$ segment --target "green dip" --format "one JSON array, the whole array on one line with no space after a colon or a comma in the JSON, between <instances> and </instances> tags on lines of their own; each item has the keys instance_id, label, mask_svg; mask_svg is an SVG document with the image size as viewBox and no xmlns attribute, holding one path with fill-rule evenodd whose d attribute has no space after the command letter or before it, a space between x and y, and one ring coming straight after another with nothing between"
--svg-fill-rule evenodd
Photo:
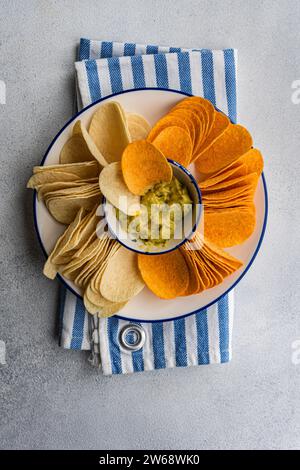
<instances>
[{"instance_id":1,"label":"green dip","mask_svg":"<svg viewBox=\"0 0 300 470\"><path fill-rule=\"evenodd\" d=\"M144 194L141 198L141 210L136 216L128 216L116 208L116 215L121 225L122 229L128 232L132 240L139 241L144 245L150 247L164 247L169 239L174 238L176 228L177 226L176 238L182 238L183 234L182 220L185 216L192 208L192 201L186 187L174 177L170 183L159 183L155 185ZM182 230L178 237L178 229Z\"/></svg>"}]
</instances>

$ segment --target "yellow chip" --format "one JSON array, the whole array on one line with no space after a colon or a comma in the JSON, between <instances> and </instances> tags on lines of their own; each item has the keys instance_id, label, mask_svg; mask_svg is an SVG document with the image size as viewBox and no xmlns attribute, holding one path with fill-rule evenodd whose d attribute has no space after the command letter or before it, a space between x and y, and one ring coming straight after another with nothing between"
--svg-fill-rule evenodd
<instances>
[{"instance_id":1,"label":"yellow chip","mask_svg":"<svg viewBox=\"0 0 300 470\"><path fill-rule=\"evenodd\" d=\"M102 171L99 178L99 183L100 189L102 193L111 204L120 210L124 213L130 215L135 215L140 209L140 197L130 192L124 180L122 172L121 163L119 162L115 162L106 166Z\"/></svg>"},{"instance_id":2,"label":"yellow chip","mask_svg":"<svg viewBox=\"0 0 300 470\"><path fill-rule=\"evenodd\" d=\"M144 117L138 114L132 113L127 113L126 116L127 123L131 139L132 142L137 140L141 140L146 139L150 131L151 127Z\"/></svg>"},{"instance_id":3,"label":"yellow chip","mask_svg":"<svg viewBox=\"0 0 300 470\"><path fill-rule=\"evenodd\" d=\"M124 112L119 103L115 102L109 102L101 105L97 111L94 114L91 121L89 129L89 133L96 145L98 149L108 163L121 160L122 153L131 140L129 131L127 125Z\"/></svg>"},{"instance_id":4,"label":"yellow chip","mask_svg":"<svg viewBox=\"0 0 300 470\"><path fill-rule=\"evenodd\" d=\"M67 182L71 182L77 180L78 178L77 176L71 173L62 172L56 171L51 171L50 169L50 171L33 174L29 180L27 184L27 188L33 189L37 189L39 186L50 183Z\"/></svg>"},{"instance_id":5,"label":"yellow chip","mask_svg":"<svg viewBox=\"0 0 300 470\"><path fill-rule=\"evenodd\" d=\"M101 166L105 166L107 163L91 137L84 126L81 120L77 120L73 128L72 135L62 148L60 155L60 163L63 164L80 162L92 160L92 161L96 159L101 165Z\"/></svg>"},{"instance_id":6,"label":"yellow chip","mask_svg":"<svg viewBox=\"0 0 300 470\"><path fill-rule=\"evenodd\" d=\"M127 301L139 293L144 287L144 283L139 271L137 261L137 254L134 252L123 247L120 247L118 251L111 257L103 274L100 285L100 291L103 297L113 302L125 302Z\"/></svg>"},{"instance_id":7,"label":"yellow chip","mask_svg":"<svg viewBox=\"0 0 300 470\"><path fill-rule=\"evenodd\" d=\"M51 171L61 173L59 172L70 173L75 175L78 177L75 179L81 178L85 179L99 176L100 170L99 164L95 160L93 161L84 162L65 164L50 165L40 166L36 166L32 169L34 174L41 173L45 173Z\"/></svg>"}]
</instances>

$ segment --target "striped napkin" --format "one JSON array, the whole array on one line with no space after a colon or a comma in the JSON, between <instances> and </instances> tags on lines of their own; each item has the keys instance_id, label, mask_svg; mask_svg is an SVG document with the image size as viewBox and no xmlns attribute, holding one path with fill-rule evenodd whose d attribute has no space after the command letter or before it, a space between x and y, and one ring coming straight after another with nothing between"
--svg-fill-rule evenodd
<instances>
[{"instance_id":1,"label":"striped napkin","mask_svg":"<svg viewBox=\"0 0 300 470\"><path fill-rule=\"evenodd\" d=\"M60 305L60 322L61 328L60 343L63 348L92 350L92 360L94 364L100 363L104 374L109 375L165 368L228 362L231 358L232 327L234 306L233 301L233 291L221 298L217 303L190 316L172 321L145 323L139 323L145 333L145 342L142 348L133 352L124 350L120 345L119 336L120 331L125 325L134 324L115 316L107 319L92 318L85 310L82 301L62 286ZM192 50L170 47L80 39L79 61L75 63L77 80L78 106L82 108L106 96L126 90L142 88L158 88L178 90L207 98L235 122L236 118L236 51L232 49L220 50Z\"/></svg>"}]
</instances>

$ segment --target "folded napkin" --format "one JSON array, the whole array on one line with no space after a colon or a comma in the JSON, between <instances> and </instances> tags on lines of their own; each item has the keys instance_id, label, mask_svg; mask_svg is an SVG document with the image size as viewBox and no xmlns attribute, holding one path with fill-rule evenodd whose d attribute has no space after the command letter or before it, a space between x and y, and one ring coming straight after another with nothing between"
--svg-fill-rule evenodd
<instances>
[{"instance_id":1,"label":"folded napkin","mask_svg":"<svg viewBox=\"0 0 300 470\"><path fill-rule=\"evenodd\" d=\"M82 301L62 286L60 305L60 343L63 348L92 350L92 360L94 364L101 364L103 373L108 375L165 368L228 362L231 358L232 329L234 305L233 300L233 291L221 298L217 303L190 316L172 321L139 323L126 321L115 316L107 319L94 318L85 311ZM80 39L79 61L75 62L79 108L84 107L106 96L126 90L142 88L158 88L178 90L207 98L235 122L236 118L236 51L232 49L220 50L192 50L170 47L99 41ZM140 349L132 351L122 347L120 336L124 327L138 325L144 336L144 344Z\"/></svg>"}]
</instances>

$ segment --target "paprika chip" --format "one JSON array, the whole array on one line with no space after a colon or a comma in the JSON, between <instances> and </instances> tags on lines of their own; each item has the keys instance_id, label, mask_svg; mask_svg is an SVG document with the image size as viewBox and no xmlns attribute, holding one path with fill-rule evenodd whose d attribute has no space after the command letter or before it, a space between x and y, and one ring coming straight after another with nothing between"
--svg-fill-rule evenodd
<instances>
[{"instance_id":1,"label":"paprika chip","mask_svg":"<svg viewBox=\"0 0 300 470\"><path fill-rule=\"evenodd\" d=\"M193 148L191 139L188 133L183 129L177 126L170 126L161 131L159 135L153 140L153 145L157 148L163 153L166 158L174 160L184 166L188 166L192 156L192 152Z\"/></svg>"},{"instance_id":2,"label":"paprika chip","mask_svg":"<svg viewBox=\"0 0 300 470\"><path fill-rule=\"evenodd\" d=\"M229 118L224 114L221 112L216 112L215 115L215 120L210 132L209 133L205 139L197 153L194 155L193 160L195 160L201 156L201 154L205 152L225 130L228 126L229 126L230 122Z\"/></svg>"},{"instance_id":3,"label":"paprika chip","mask_svg":"<svg viewBox=\"0 0 300 470\"><path fill-rule=\"evenodd\" d=\"M204 224L205 236L219 247L231 247L242 243L250 237L254 230L255 226L255 207L253 203L247 207L241 207L221 209L216 209L212 211L205 211L204 216Z\"/></svg>"},{"instance_id":4,"label":"paprika chip","mask_svg":"<svg viewBox=\"0 0 300 470\"><path fill-rule=\"evenodd\" d=\"M147 286L154 294L163 299L171 299L183 294L188 287L189 281L189 270L185 259L180 250L176 250L163 254L154 256L139 254L138 257L138 266L144 281Z\"/></svg>"},{"instance_id":5,"label":"paprika chip","mask_svg":"<svg viewBox=\"0 0 300 470\"><path fill-rule=\"evenodd\" d=\"M212 145L197 159L195 164L198 171L201 173L209 174L214 173L227 166L250 149L252 145L252 138L247 129L240 125L230 124L221 135L220 137L216 139Z\"/></svg>"},{"instance_id":6,"label":"paprika chip","mask_svg":"<svg viewBox=\"0 0 300 470\"><path fill-rule=\"evenodd\" d=\"M223 250L206 238L204 239L197 231L192 242L187 242L180 249L185 258L186 261L189 268L190 280L190 284L186 291L186 295L191 295L216 286L222 282L228 276L233 273L242 266L243 263ZM198 278L198 288L195 278Z\"/></svg>"},{"instance_id":7,"label":"paprika chip","mask_svg":"<svg viewBox=\"0 0 300 470\"><path fill-rule=\"evenodd\" d=\"M263 158L261 153L258 149L254 148L253 148L238 158L237 162L245 165L247 169L247 173L251 173L255 172L259 176L260 176L263 170L264 165Z\"/></svg>"},{"instance_id":8,"label":"paprika chip","mask_svg":"<svg viewBox=\"0 0 300 470\"><path fill-rule=\"evenodd\" d=\"M121 162L123 175L126 184L129 190L136 195L142 195L151 187L155 184L161 182L170 182L172 178L172 169L165 156L156 147L146 140L132 142L127 146L123 153Z\"/></svg>"},{"instance_id":9,"label":"paprika chip","mask_svg":"<svg viewBox=\"0 0 300 470\"><path fill-rule=\"evenodd\" d=\"M194 139L194 135L195 134L191 135L190 130L190 128L186 120L183 119L182 116L176 116L172 115L169 113L160 119L153 127L150 131L147 138L148 141L151 142L158 136L161 131L170 126L175 126L180 127L189 133L193 142Z\"/></svg>"}]
</instances>

